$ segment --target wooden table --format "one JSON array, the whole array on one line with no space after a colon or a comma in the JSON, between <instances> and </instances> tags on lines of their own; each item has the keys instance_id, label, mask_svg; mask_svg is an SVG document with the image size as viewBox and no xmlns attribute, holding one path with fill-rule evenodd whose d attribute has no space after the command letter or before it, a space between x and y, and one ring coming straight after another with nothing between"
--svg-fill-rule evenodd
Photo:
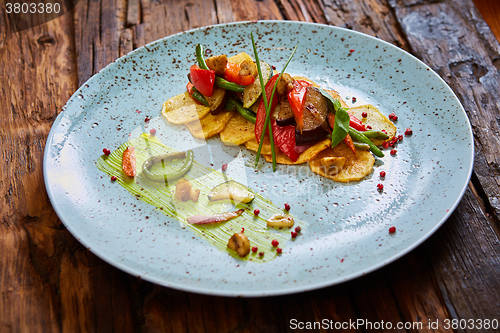
<instances>
[{"instance_id":1,"label":"wooden table","mask_svg":"<svg viewBox=\"0 0 500 333\"><path fill-rule=\"evenodd\" d=\"M373 321L419 321L470 318L498 318L500 313L500 256L498 219L500 211L500 130L499 124L500 86L500 46L471 1L382 0L332 1L281 0L247 1L242 0L184 1L120 0L79 0L73 10L44 24L18 32L12 32L13 21L3 12L0 16L0 122L1 175L0 180L0 331L139 331L260 331L271 332L289 329L289 319L312 321L324 318L340 321L363 318ZM232 21L258 19L305 20L350 28L381 38L410 52L432 67L451 86L462 102L469 116L475 135L475 167L469 186L459 206L442 228L420 247L396 262L372 274L341 285L296 295L257 299L239 299L204 296L177 291L157 286L126 274L100 260L77 242L56 217L45 192L42 174L42 154L50 126L71 94L92 75L119 56L155 39L194 27Z\"/></svg>"}]
</instances>

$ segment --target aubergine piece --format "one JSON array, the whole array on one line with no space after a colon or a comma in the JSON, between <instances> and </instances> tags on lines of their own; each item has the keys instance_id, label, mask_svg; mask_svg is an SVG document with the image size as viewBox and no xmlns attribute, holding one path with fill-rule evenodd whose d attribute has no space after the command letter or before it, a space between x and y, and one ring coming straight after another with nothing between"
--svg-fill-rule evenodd
<instances>
[{"instance_id":1,"label":"aubergine piece","mask_svg":"<svg viewBox=\"0 0 500 333\"><path fill-rule=\"evenodd\" d=\"M280 102L275 108L273 112L274 119L276 119L277 124L281 126L291 125L295 125L295 120L293 112L289 103L286 99L281 101Z\"/></svg>"},{"instance_id":2,"label":"aubergine piece","mask_svg":"<svg viewBox=\"0 0 500 333\"><path fill-rule=\"evenodd\" d=\"M296 139L296 144L299 145L316 142L325 138L329 133L329 129L327 120L328 118L328 105L325 98L317 88L313 87L307 87L304 104L303 113L303 128L302 133L296 129L295 137Z\"/></svg>"}]
</instances>

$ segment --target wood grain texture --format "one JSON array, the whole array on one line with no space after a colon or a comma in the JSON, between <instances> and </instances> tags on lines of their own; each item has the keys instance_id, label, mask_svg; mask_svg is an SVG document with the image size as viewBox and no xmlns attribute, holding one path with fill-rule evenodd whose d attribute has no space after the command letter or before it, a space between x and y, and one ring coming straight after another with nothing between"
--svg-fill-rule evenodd
<instances>
[{"instance_id":1,"label":"wood grain texture","mask_svg":"<svg viewBox=\"0 0 500 333\"><path fill-rule=\"evenodd\" d=\"M498 40L500 40L500 1L482 0L474 0L474 4L483 17L484 19L491 29L491 30Z\"/></svg>"},{"instance_id":2,"label":"wood grain texture","mask_svg":"<svg viewBox=\"0 0 500 333\"><path fill-rule=\"evenodd\" d=\"M486 199L496 217L500 216L500 127L499 123L500 79L500 45L478 13L472 2L466 0L454 2L410 1L402 1L391 0L391 4L394 8L397 18L411 45L413 53L431 66L452 88L464 105L472 125L475 139L475 162L474 171L486 195Z\"/></svg>"},{"instance_id":3,"label":"wood grain texture","mask_svg":"<svg viewBox=\"0 0 500 333\"><path fill-rule=\"evenodd\" d=\"M287 331L290 319L313 321L325 318L340 321L365 317L370 320L413 321L432 319L493 317L499 313L499 293L498 186L499 182L498 109L500 101L498 89L499 48L497 42L470 2L375 0L364 1L332 0L240 0L186 1L164 0L79 0L73 11L45 24L21 32L9 33L10 21L4 16L0 16L0 77L10 79L0 88L0 144L2 175L0 179L0 279L0 331L77 331L226 332ZM65 102L78 86L110 62L136 48L164 36L199 26L234 21L259 19L289 19L323 23L347 27L381 38L413 53L435 69L453 88L465 106L472 123L476 140L476 165L471 184L458 208L442 228L429 240L410 254L372 274L341 285L296 295L257 299L236 299L189 294L157 286L128 275L103 262L80 245L61 224L51 207L44 190L42 174L42 152L50 126Z\"/></svg>"}]
</instances>

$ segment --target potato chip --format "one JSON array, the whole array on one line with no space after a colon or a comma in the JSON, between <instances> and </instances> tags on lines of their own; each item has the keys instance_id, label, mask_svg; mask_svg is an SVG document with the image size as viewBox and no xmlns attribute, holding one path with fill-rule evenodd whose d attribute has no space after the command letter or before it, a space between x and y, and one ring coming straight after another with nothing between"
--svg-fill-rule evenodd
<instances>
[{"instance_id":1,"label":"potato chip","mask_svg":"<svg viewBox=\"0 0 500 333\"><path fill-rule=\"evenodd\" d=\"M325 140L318 142L304 151L304 152L299 155L298 159L294 162L287 157L286 155L279 151L276 155L276 162L280 164L294 165L298 164L302 164L307 162L312 159L322 151L326 149L330 146L330 139L325 139ZM272 155L265 155L266 162L272 162Z\"/></svg>"},{"instance_id":2,"label":"potato chip","mask_svg":"<svg viewBox=\"0 0 500 333\"><path fill-rule=\"evenodd\" d=\"M348 146L343 143L341 143L334 148L322 151L317 155L315 159L321 159L327 157L341 157L345 158L344 167L336 174L331 176L325 175L328 178L338 182L348 182L361 180L372 172L375 159L369 151L365 151L357 150L356 154L353 153ZM314 167L311 167L311 162L309 165L312 171L315 172ZM312 162L313 166L318 162Z\"/></svg>"},{"instance_id":3,"label":"potato chip","mask_svg":"<svg viewBox=\"0 0 500 333\"><path fill-rule=\"evenodd\" d=\"M239 145L244 143L254 138L255 137L254 130L254 124L248 121L244 118L238 113L235 113L233 117L229 121L222 132L220 133L220 137L222 142L227 145Z\"/></svg>"},{"instance_id":4,"label":"potato chip","mask_svg":"<svg viewBox=\"0 0 500 333\"><path fill-rule=\"evenodd\" d=\"M266 136L264 140L264 142L261 149L261 153L262 155L266 155L271 154L271 147L270 142L268 137ZM255 137L250 140L246 142L245 143L245 147L250 150L256 152L258 151L259 144L255 138Z\"/></svg>"},{"instance_id":5,"label":"potato chip","mask_svg":"<svg viewBox=\"0 0 500 333\"><path fill-rule=\"evenodd\" d=\"M343 108L348 108L348 106L346 102L345 102L337 91L329 89L325 89L325 91L329 93L332 97L339 100Z\"/></svg>"},{"instance_id":6,"label":"potato chip","mask_svg":"<svg viewBox=\"0 0 500 333\"><path fill-rule=\"evenodd\" d=\"M395 125L373 105L364 105L358 107L350 108L349 113L353 115L362 121L366 125L371 126L373 130L385 130L389 137L392 138L396 133L397 129ZM374 144L378 145L382 144L385 140L380 140L373 139ZM366 118L361 117L363 112L368 113Z\"/></svg>"},{"instance_id":7,"label":"potato chip","mask_svg":"<svg viewBox=\"0 0 500 333\"><path fill-rule=\"evenodd\" d=\"M338 174L343 168L345 164L345 157L341 157L325 156L327 157L317 158L309 161L308 163L311 170L315 173L327 178L330 178Z\"/></svg>"},{"instance_id":8,"label":"potato chip","mask_svg":"<svg viewBox=\"0 0 500 333\"><path fill-rule=\"evenodd\" d=\"M304 80L312 84L312 86L317 87L319 87L319 85L317 84L312 80L306 77L300 76L293 76L293 79L296 80Z\"/></svg>"},{"instance_id":9,"label":"potato chip","mask_svg":"<svg viewBox=\"0 0 500 333\"><path fill-rule=\"evenodd\" d=\"M244 52L242 52L238 54L230 57L228 58L228 62L240 64L245 60L254 61L251 56Z\"/></svg>"},{"instance_id":10,"label":"potato chip","mask_svg":"<svg viewBox=\"0 0 500 333\"><path fill-rule=\"evenodd\" d=\"M218 134L223 130L230 119L233 115L233 112L224 111L214 115L209 113L204 117L200 120L196 120L192 122L185 124L193 136L200 139L207 139L214 136Z\"/></svg>"},{"instance_id":11,"label":"potato chip","mask_svg":"<svg viewBox=\"0 0 500 333\"><path fill-rule=\"evenodd\" d=\"M211 111L213 111L217 109L221 104L224 99L225 95L225 90L221 88L215 88L213 92L213 95L209 97L205 97L209 105Z\"/></svg>"},{"instance_id":12,"label":"potato chip","mask_svg":"<svg viewBox=\"0 0 500 333\"><path fill-rule=\"evenodd\" d=\"M191 98L187 92L185 92L167 100L163 105L162 113L165 118L171 123L176 124L183 124L197 120L202 118L210 112L210 108L197 103Z\"/></svg>"}]
</instances>

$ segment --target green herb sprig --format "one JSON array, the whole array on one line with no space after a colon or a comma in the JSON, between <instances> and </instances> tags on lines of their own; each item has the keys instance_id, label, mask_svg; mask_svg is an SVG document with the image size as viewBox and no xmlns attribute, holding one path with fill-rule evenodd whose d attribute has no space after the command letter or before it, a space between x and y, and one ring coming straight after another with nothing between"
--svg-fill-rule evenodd
<instances>
[{"instance_id":1,"label":"green herb sprig","mask_svg":"<svg viewBox=\"0 0 500 333\"><path fill-rule=\"evenodd\" d=\"M284 67L280 73L274 85L269 101L268 101L267 97L262 73L258 54L254 39L253 32L251 32L251 37L253 49L259 77L265 109L266 109L266 116L265 121L261 135L257 152L256 159L256 167L259 161L265 134L266 126L268 129L270 139L272 158L273 171L276 171L276 154L274 144L274 139L272 131L272 127L270 121L271 107L277 85L282 76L295 53L298 46L298 44L295 46Z\"/></svg>"}]
</instances>

